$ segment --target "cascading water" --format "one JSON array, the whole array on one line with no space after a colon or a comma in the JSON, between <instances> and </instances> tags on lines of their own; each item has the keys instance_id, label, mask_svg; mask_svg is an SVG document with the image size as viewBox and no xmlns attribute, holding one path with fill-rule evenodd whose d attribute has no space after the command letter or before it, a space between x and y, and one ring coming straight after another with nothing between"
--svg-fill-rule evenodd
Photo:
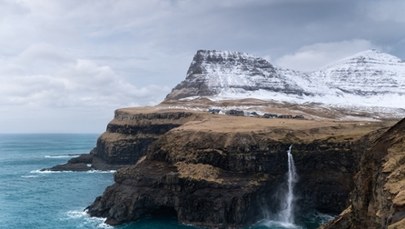
<instances>
[{"instance_id":1,"label":"cascading water","mask_svg":"<svg viewBox=\"0 0 405 229\"><path fill-rule=\"evenodd\" d=\"M287 153L288 163L288 171L286 174L286 181L274 195L279 201L280 199L281 210L274 215L268 211L264 210L264 214L266 218L258 222L261 229L263 227L271 229L294 229L313 228L318 227L321 223L325 223L331 217L325 216L321 218L315 214L309 215L311 214L305 215L300 217L301 221L300 225L295 224L294 215L295 202L294 189L295 185L298 181L298 176L294 162L293 156L291 152L292 150L292 144L288 149ZM306 224L305 219L309 219L311 223ZM312 224L313 221L319 223L318 225Z\"/></svg>"},{"instance_id":2,"label":"cascading water","mask_svg":"<svg viewBox=\"0 0 405 229\"><path fill-rule=\"evenodd\" d=\"M286 207L279 213L279 221L283 223L290 224L294 225L294 188L296 181L297 183L298 178L295 167L293 157L291 153L292 145L288 149L287 153L288 157L288 169L287 178L288 176L287 183L287 191L283 199L284 201L283 205Z\"/></svg>"}]
</instances>

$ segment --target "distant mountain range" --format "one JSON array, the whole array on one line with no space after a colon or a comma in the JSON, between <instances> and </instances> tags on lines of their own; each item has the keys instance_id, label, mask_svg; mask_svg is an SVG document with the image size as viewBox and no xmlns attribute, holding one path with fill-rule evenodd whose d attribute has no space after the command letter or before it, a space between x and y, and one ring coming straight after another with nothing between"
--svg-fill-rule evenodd
<instances>
[{"instance_id":1,"label":"distant mountain range","mask_svg":"<svg viewBox=\"0 0 405 229\"><path fill-rule=\"evenodd\" d=\"M365 106L397 108L405 108L405 62L395 56L374 50L368 50L343 59L313 72L304 72L276 67L263 58L253 56L245 53L209 50L199 50L195 55L187 73L186 79L179 84L167 95L166 100L186 100L204 97L214 100L254 98L258 99L301 104L308 103L319 103L328 105L349 106Z\"/></svg>"}]
</instances>

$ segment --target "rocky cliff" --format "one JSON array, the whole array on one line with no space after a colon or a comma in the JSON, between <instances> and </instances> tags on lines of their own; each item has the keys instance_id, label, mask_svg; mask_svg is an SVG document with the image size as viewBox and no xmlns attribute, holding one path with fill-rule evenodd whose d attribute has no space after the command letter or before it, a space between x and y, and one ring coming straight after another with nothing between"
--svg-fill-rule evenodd
<instances>
[{"instance_id":1,"label":"rocky cliff","mask_svg":"<svg viewBox=\"0 0 405 229\"><path fill-rule=\"evenodd\" d=\"M147 215L172 215L177 217L180 222L207 227L226 228L241 227L254 222L264 217L266 212L274 213L280 209L280 204L275 196L284 182L284 175L287 170L287 157L286 152L289 146L293 143L293 153L300 178L297 188L299 197L298 203L302 210L313 209L329 213L338 213L347 206L348 196L354 186L352 175L356 172L358 153L364 151L365 143L378 134L362 136L383 126L383 123L369 123L298 120L264 119L249 117L238 117L196 113L183 120L174 128L164 133L147 148L145 155L138 160L136 164L118 170L114 178L115 184L107 188L103 195L96 200L87 210L93 216L106 217L109 224L118 224L136 220ZM133 109L126 111L137 118L142 110ZM123 133L130 133L121 125ZM147 118L137 123L149 122ZM172 115L182 113L176 110Z\"/></svg>"},{"instance_id":2,"label":"rocky cliff","mask_svg":"<svg viewBox=\"0 0 405 229\"><path fill-rule=\"evenodd\" d=\"M116 110L114 118L107 126L106 131L98 138L96 147L88 154L84 154L76 158L72 158L66 164L54 166L50 170L60 171L65 170L82 171L95 169L100 170L114 170L136 162L146 153L150 145L162 135L170 130L179 126L188 121L203 119L204 113L192 112L186 110L166 109L161 109L153 107L134 109L127 109L125 108Z\"/></svg>"},{"instance_id":3,"label":"rocky cliff","mask_svg":"<svg viewBox=\"0 0 405 229\"><path fill-rule=\"evenodd\" d=\"M372 148L363 155L361 161L360 170L356 175L354 180L355 186L351 196L350 206L338 217L333 221L324 227L330 229L353 228L381 228L398 229L405 228L405 119L404 119L391 128L380 137L373 142Z\"/></svg>"},{"instance_id":4,"label":"rocky cliff","mask_svg":"<svg viewBox=\"0 0 405 229\"><path fill-rule=\"evenodd\" d=\"M212 96L217 96L226 93L235 94L249 92L257 92L261 90L276 92L280 92L284 94L301 95L306 92L294 81L292 81L277 72L276 68L265 59L240 52L226 52L211 50L199 50L195 55L187 72L186 79L174 88L171 93L167 96L168 100L185 98L189 97Z\"/></svg>"}]
</instances>

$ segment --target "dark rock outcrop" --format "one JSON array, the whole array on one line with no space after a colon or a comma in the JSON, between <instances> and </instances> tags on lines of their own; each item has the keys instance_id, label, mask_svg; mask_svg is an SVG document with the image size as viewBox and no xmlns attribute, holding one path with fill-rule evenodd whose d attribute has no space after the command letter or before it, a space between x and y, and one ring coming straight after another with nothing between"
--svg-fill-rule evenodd
<instances>
[{"instance_id":1,"label":"dark rock outcrop","mask_svg":"<svg viewBox=\"0 0 405 229\"><path fill-rule=\"evenodd\" d=\"M96 147L88 154L82 155L77 158L73 158L65 164L52 167L44 170L62 171L83 171L95 169L100 170L115 170L122 167L133 164L147 152L149 146L161 136L168 131L179 126L185 122L200 119L201 114L197 112L189 112L182 110L178 110L172 109L168 110L162 109L151 108L134 109L137 111L135 112L131 109L120 109L116 110L114 119L108 124L107 129L98 139Z\"/></svg>"},{"instance_id":2,"label":"dark rock outcrop","mask_svg":"<svg viewBox=\"0 0 405 229\"><path fill-rule=\"evenodd\" d=\"M405 228L405 118L373 142L371 149L364 154L361 159L360 169L354 178L355 186L351 196L351 205L334 220L322 228L331 229L342 229L379 228L398 229Z\"/></svg>"},{"instance_id":3,"label":"dark rock outcrop","mask_svg":"<svg viewBox=\"0 0 405 229\"><path fill-rule=\"evenodd\" d=\"M91 170L91 165L93 162L93 156L90 152L90 154L83 154L77 157L71 159L65 164L53 166L52 168L48 169L42 169L42 171L46 170L59 171L86 171Z\"/></svg>"}]
</instances>

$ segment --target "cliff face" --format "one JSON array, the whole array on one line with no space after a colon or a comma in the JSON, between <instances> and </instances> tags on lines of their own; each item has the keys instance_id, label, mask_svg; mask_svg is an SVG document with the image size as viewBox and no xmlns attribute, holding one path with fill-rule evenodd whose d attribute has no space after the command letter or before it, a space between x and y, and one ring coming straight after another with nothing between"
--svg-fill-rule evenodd
<instances>
[{"instance_id":1,"label":"cliff face","mask_svg":"<svg viewBox=\"0 0 405 229\"><path fill-rule=\"evenodd\" d=\"M104 170L117 169L127 165L133 164L139 160L147 151L150 145L162 135L170 130L179 126L186 122L201 119L204 114L196 112L189 112L184 110L148 108L136 109L136 113L131 109L122 109L116 110L114 119L108 125L106 131L98 138L96 147L92 150L90 154L84 154L77 158L73 158L66 164L55 166L49 169L58 171L65 170L81 171L86 170L97 169Z\"/></svg>"},{"instance_id":2,"label":"cliff face","mask_svg":"<svg viewBox=\"0 0 405 229\"><path fill-rule=\"evenodd\" d=\"M380 124L366 124L325 122L302 120L270 120L255 118L212 115L197 113L179 119L179 126L164 133L147 148L146 155L140 158L136 164L118 170L115 176L115 184L107 188L103 195L97 198L88 209L92 216L106 217L109 224L117 224L136 220L148 214L170 214L176 216L180 222L203 226L220 228L239 227L252 223L264 217L265 212L275 213L280 208L278 200L274 197L284 180L287 169L287 149L293 143L293 153L300 179L297 188L298 202L301 209L314 209L329 213L338 213L347 206L348 196L354 185L352 177L356 169L357 152L362 152L367 138L361 138L364 134L381 127ZM141 118L137 123L149 123L148 119ZM132 132L122 126L121 134ZM359 127L358 131L351 131L354 126ZM133 111L136 118L139 111Z\"/></svg>"},{"instance_id":3,"label":"cliff face","mask_svg":"<svg viewBox=\"0 0 405 229\"><path fill-rule=\"evenodd\" d=\"M175 100L183 98L198 96L216 96L225 92L237 93L256 92L261 90L285 93L295 95L301 95L305 92L298 84L288 78L278 74L275 68L266 60L262 58L252 56L245 53L237 52L226 52L211 50L199 50L194 57L192 62L187 72L186 79L176 86L171 93L167 95L166 100Z\"/></svg>"},{"instance_id":4,"label":"cliff face","mask_svg":"<svg viewBox=\"0 0 405 229\"><path fill-rule=\"evenodd\" d=\"M342 213L336 220L325 226L325 228L385 228L396 229L405 228L405 118L390 129L374 142L373 147L361 158L360 170L355 177L355 187L351 195L351 206Z\"/></svg>"},{"instance_id":5,"label":"cliff face","mask_svg":"<svg viewBox=\"0 0 405 229\"><path fill-rule=\"evenodd\" d=\"M148 109L146 112L132 113L128 110L122 109L116 111L114 119L108 124L106 132L98 139L97 146L93 151L93 155L112 165L120 164L122 165L135 163L139 158L145 154L150 144L160 137L163 134L187 121L198 119L198 115L195 113L183 111L167 111L151 112Z\"/></svg>"},{"instance_id":6,"label":"cliff face","mask_svg":"<svg viewBox=\"0 0 405 229\"><path fill-rule=\"evenodd\" d=\"M179 129L174 130L157 141L152 150L148 155L147 159L154 161L163 161L173 164L179 163L208 165L221 171L229 171L235 174L261 174L267 178L267 185L271 184L272 188L262 195L267 199L265 203L277 202L270 199L271 195L284 180L287 169L287 150L289 146L293 145L294 160L300 176L300 181L297 186L301 204L327 213L337 213L346 206L348 194L354 186L351 177L356 168L355 151L362 148L352 140L335 141L331 139L317 139L306 141L299 138L299 133L295 134L290 131L281 129L274 129L278 136L284 136L280 139L270 133L219 133Z\"/></svg>"}]
</instances>

